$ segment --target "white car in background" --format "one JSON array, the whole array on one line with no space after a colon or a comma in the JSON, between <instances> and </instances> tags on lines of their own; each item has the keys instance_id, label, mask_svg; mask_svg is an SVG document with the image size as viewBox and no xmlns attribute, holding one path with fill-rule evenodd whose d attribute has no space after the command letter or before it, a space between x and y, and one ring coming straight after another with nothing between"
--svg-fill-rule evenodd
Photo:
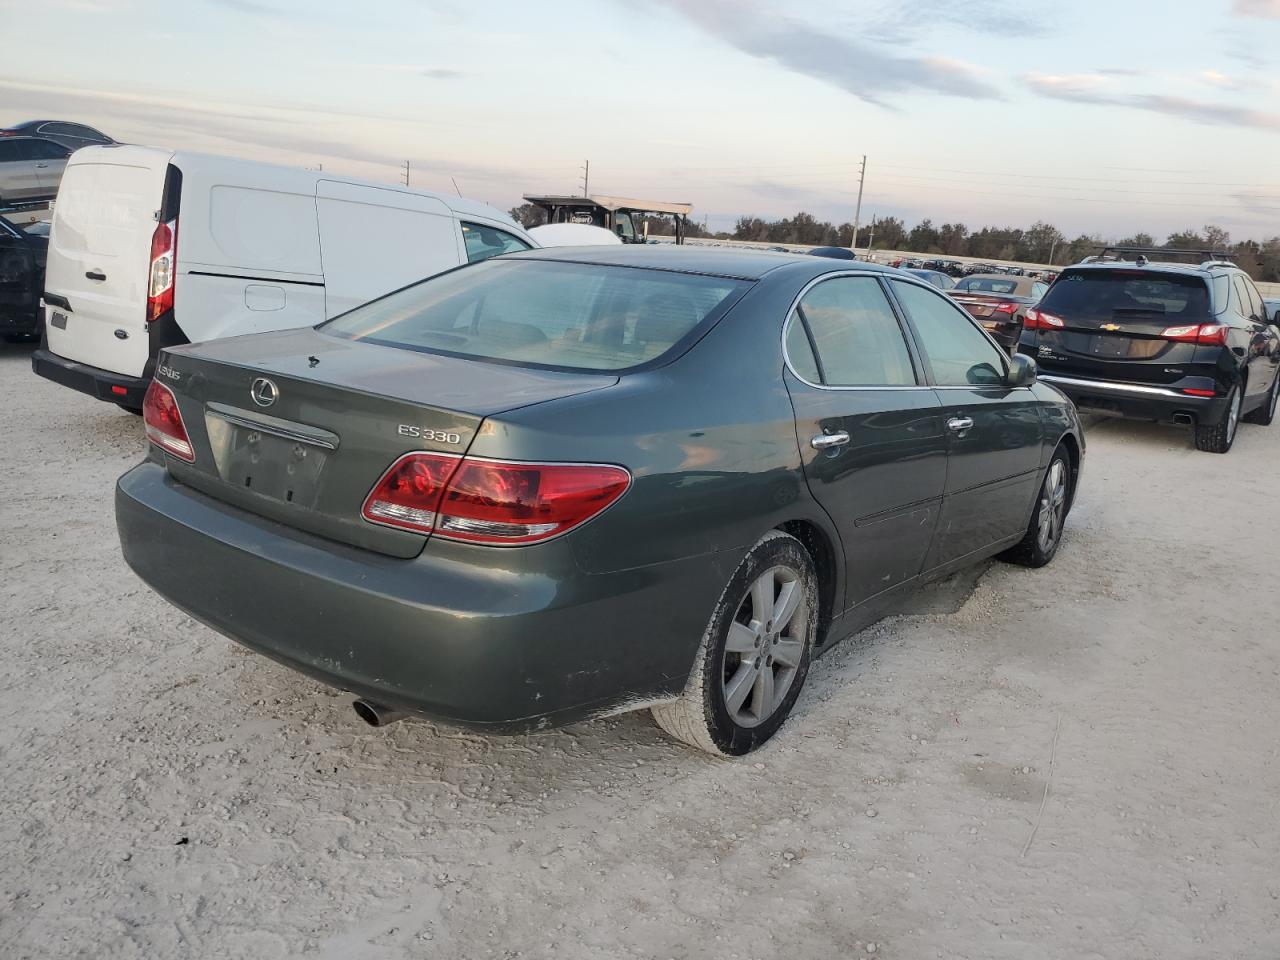
<instances>
[{"instance_id":1,"label":"white car in background","mask_svg":"<svg viewBox=\"0 0 1280 960\"><path fill-rule=\"evenodd\" d=\"M539 246L546 248L576 246L621 245L623 241L609 229L589 224L569 223L543 224L528 230L529 236L535 239Z\"/></svg>"},{"instance_id":2,"label":"white car in background","mask_svg":"<svg viewBox=\"0 0 1280 960\"><path fill-rule=\"evenodd\" d=\"M54 210L44 291L46 341L32 356L32 369L41 376L134 411L139 411L160 349L171 345L317 324L383 294L468 262L539 245L506 214L480 202L318 172L143 146L110 145L81 148L69 160Z\"/></svg>"}]
</instances>

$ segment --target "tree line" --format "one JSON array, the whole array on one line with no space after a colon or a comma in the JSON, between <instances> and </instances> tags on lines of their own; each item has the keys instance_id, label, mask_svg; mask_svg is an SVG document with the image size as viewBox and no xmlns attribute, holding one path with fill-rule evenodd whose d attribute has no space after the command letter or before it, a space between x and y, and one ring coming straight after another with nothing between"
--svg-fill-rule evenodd
<instances>
[{"instance_id":1,"label":"tree line","mask_svg":"<svg viewBox=\"0 0 1280 960\"><path fill-rule=\"evenodd\" d=\"M924 255L1067 265L1096 253L1107 242L1128 246L1215 250L1232 255L1236 262L1257 281L1280 282L1280 235L1261 242L1252 239L1233 242L1228 231L1214 224L1175 232L1158 244L1154 236L1142 232L1114 241L1105 241L1099 234L1081 234L1072 240L1048 222L1039 221L1026 228L988 226L972 231L964 223L936 223L926 218L910 228L898 217L882 217L859 227L857 247L920 253ZM709 233L690 220L687 236L737 240L780 245L851 246L853 235L852 223L833 224L802 211L787 219L767 220L754 216L739 217L732 232ZM529 227L542 222L542 211L529 203L510 210L512 217ZM669 218L649 218L650 235L671 235L672 227Z\"/></svg>"}]
</instances>

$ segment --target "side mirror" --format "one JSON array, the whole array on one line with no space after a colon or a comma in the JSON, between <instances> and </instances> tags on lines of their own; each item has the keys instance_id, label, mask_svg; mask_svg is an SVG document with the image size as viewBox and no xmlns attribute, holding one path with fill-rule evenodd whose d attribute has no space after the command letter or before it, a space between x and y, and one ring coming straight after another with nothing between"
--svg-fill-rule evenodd
<instances>
[{"instance_id":1,"label":"side mirror","mask_svg":"<svg viewBox=\"0 0 1280 960\"><path fill-rule=\"evenodd\" d=\"M1006 380L1007 385L1014 387L1030 386L1037 379L1037 366L1034 359L1024 354L1018 353L1011 356Z\"/></svg>"}]
</instances>

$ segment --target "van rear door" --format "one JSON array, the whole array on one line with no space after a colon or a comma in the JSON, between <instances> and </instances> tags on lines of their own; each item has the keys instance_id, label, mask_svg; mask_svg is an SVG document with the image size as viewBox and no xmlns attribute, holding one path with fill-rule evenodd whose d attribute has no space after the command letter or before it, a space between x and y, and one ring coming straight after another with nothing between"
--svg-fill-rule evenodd
<instances>
[{"instance_id":1,"label":"van rear door","mask_svg":"<svg viewBox=\"0 0 1280 960\"><path fill-rule=\"evenodd\" d=\"M152 238L165 205L165 187L172 151L130 146L93 146L76 151L69 161L60 186L54 210L45 281L47 342L50 351L60 357L126 376L142 377L150 355L147 320Z\"/></svg>"}]
</instances>

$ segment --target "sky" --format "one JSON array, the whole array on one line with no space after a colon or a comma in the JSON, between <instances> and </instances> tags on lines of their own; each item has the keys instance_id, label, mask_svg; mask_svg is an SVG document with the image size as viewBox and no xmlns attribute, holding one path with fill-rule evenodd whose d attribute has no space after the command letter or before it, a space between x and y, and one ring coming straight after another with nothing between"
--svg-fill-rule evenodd
<instances>
[{"instance_id":1,"label":"sky","mask_svg":"<svg viewBox=\"0 0 1280 960\"><path fill-rule=\"evenodd\" d=\"M803 209L838 223L853 220L860 158L867 157L862 215L1019 227L1044 219L1072 236L1088 232L1113 240L1142 230L1156 236L1215 222L1237 239L1280 236L1280 0L542 0L377 0L0 0L0 28L9 40L0 68L0 126L35 118L81 120L123 140L330 170L395 183L408 159L412 186L463 194L508 209L526 192L581 193L583 160L590 160L590 192L689 202L712 229L730 229L738 216L782 217Z\"/></svg>"}]
</instances>

